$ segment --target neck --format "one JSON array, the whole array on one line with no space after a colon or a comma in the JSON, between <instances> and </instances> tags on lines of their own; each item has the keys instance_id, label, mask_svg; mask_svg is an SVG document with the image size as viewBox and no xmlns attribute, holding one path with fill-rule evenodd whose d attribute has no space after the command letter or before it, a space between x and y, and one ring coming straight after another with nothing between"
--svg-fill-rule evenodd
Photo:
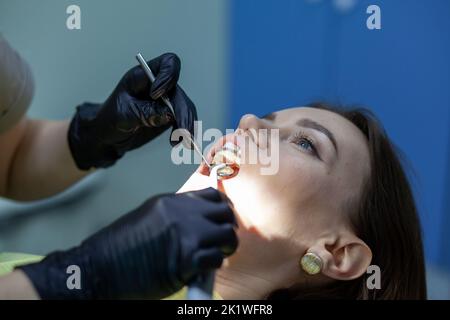
<instances>
[{"instance_id":1,"label":"neck","mask_svg":"<svg viewBox=\"0 0 450 320\"><path fill-rule=\"evenodd\" d=\"M239 246L234 254L225 260L221 268L217 271L216 275L215 288L218 294L224 299L264 299L274 290L279 289L295 282L299 279L297 274L298 268L296 256L296 252L292 253L290 251L280 250L280 245L274 240L269 240L261 236L257 230L253 227L247 228L241 224L237 231L239 242ZM255 248L265 248L265 250L255 250Z\"/></svg>"},{"instance_id":2,"label":"neck","mask_svg":"<svg viewBox=\"0 0 450 320\"><path fill-rule=\"evenodd\" d=\"M259 275L255 270L251 270L251 272L244 268L235 267L229 265L228 261L225 261L225 265L216 273L215 289L222 298L226 300L249 300L264 299L274 286L272 282Z\"/></svg>"}]
</instances>

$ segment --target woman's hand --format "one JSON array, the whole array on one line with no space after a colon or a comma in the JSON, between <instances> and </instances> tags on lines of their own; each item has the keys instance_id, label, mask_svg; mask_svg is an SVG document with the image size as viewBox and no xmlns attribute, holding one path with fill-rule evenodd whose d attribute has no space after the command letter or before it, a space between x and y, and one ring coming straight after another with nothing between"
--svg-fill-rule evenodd
<instances>
[{"instance_id":1,"label":"woman's hand","mask_svg":"<svg viewBox=\"0 0 450 320\"><path fill-rule=\"evenodd\" d=\"M138 208L92 236L79 246L64 252L56 252L47 256L42 262L21 267L32 283L41 298L46 299L97 299L120 298L148 298L157 299L165 297L177 291L190 282L197 275L220 267L224 258L236 250L238 241L234 229L236 222L227 198L216 190L210 188L204 190L179 194L171 194L153 197ZM66 273L67 267L75 265L80 269L81 289L68 289L67 282L70 275Z\"/></svg>"}]
</instances>

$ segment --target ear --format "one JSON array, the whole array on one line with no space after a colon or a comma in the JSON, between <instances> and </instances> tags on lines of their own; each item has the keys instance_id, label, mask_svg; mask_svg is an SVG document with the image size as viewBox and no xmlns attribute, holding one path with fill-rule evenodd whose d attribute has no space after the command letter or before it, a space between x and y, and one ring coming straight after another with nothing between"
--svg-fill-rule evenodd
<instances>
[{"instance_id":1,"label":"ear","mask_svg":"<svg viewBox=\"0 0 450 320\"><path fill-rule=\"evenodd\" d=\"M317 253L323 261L322 274L337 280L351 280L359 277L364 274L369 266L372 259L372 253L369 247L363 241L353 234L349 233L341 236L332 243L328 243L325 241L312 247L307 251Z\"/></svg>"}]
</instances>

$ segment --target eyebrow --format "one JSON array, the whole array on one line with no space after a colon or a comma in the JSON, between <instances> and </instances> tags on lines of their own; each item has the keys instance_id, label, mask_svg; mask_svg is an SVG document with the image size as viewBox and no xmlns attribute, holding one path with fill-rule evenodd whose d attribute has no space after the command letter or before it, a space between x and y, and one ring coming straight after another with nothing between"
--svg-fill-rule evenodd
<instances>
[{"instance_id":1,"label":"eyebrow","mask_svg":"<svg viewBox=\"0 0 450 320\"><path fill-rule=\"evenodd\" d=\"M328 137L328 138L332 143L335 149L336 153L338 153L338 150L336 140L332 132L331 132L326 128L318 123L312 120L307 118L303 118L303 119L298 120L296 124L300 126L313 129L319 131Z\"/></svg>"}]
</instances>

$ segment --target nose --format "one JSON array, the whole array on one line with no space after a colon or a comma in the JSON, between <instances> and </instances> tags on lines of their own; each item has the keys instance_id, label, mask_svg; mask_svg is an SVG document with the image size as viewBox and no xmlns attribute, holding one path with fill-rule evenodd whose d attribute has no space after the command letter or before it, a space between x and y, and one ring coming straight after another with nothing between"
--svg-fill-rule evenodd
<instances>
[{"instance_id":1,"label":"nose","mask_svg":"<svg viewBox=\"0 0 450 320\"><path fill-rule=\"evenodd\" d=\"M240 120L238 128L244 130L255 129L253 130L264 129L270 129L271 127L268 122L264 120L257 117L256 115L252 114L247 114L243 116L242 116Z\"/></svg>"},{"instance_id":2,"label":"nose","mask_svg":"<svg viewBox=\"0 0 450 320\"><path fill-rule=\"evenodd\" d=\"M262 119L252 114L245 114L240 120L237 132L241 130L248 133L259 148L264 149L268 148L270 144L269 138L272 133L272 129L276 129L269 121Z\"/></svg>"}]
</instances>

